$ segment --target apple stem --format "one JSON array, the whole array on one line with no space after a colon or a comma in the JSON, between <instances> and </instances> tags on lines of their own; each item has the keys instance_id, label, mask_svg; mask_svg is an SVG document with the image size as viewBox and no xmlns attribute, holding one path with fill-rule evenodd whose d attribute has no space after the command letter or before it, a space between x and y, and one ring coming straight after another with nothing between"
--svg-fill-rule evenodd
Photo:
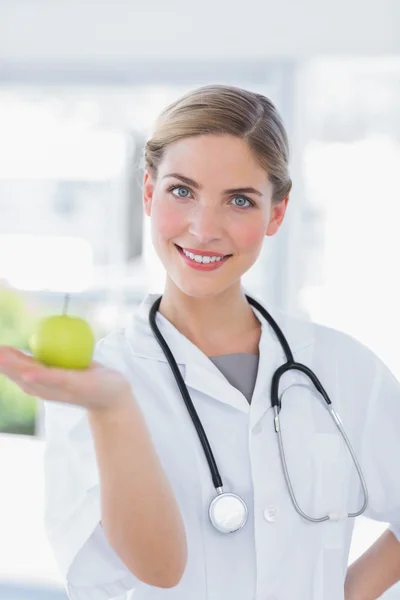
<instances>
[{"instance_id":1,"label":"apple stem","mask_svg":"<svg viewBox=\"0 0 400 600\"><path fill-rule=\"evenodd\" d=\"M63 314L66 315L67 313L68 306L69 300L69 294L66 294L64 301L64 303Z\"/></svg>"}]
</instances>

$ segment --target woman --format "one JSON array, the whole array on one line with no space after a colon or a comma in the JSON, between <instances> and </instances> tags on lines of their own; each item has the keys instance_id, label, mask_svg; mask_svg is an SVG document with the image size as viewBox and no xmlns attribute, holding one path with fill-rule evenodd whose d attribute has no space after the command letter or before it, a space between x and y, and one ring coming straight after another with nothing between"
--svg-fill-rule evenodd
<instances>
[{"instance_id":1,"label":"woman","mask_svg":"<svg viewBox=\"0 0 400 600\"><path fill-rule=\"evenodd\" d=\"M186 95L163 111L146 146L143 191L145 214L151 218L152 241L167 273L164 294L147 297L124 330L110 334L97 344L93 364L86 372L47 368L11 348L1 349L0 368L26 391L46 400L46 530L72 600L107 600L126 592L134 599L206 600L351 600L375 598L400 578L400 474L395 457L399 455L400 386L386 366L370 350L346 334L286 314L276 308L269 311L286 338L296 361L315 371L343 422L368 489L367 516L392 524L372 549L345 573L354 519L345 515L362 511L367 503L363 483L339 432L305 371L291 369L278 381L282 411L271 409L271 383L275 370L288 360L273 326L244 290L240 279L256 261L265 237L275 235L283 222L292 185L288 171L288 141L283 125L274 105L264 96L233 87L209 85ZM289 476L296 501L291 496L281 460L278 417ZM198 423L205 432L218 472L213 465ZM176 364L175 369L163 341L167 343ZM190 400L199 416L191 416ZM330 517L315 523L311 518Z\"/></svg>"}]
</instances>

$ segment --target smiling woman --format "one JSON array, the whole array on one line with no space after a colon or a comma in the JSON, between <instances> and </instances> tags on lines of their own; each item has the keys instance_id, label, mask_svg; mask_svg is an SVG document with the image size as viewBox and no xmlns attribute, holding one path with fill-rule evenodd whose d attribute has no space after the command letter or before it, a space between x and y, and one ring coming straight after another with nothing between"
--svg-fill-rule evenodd
<instances>
[{"instance_id":1,"label":"smiling woman","mask_svg":"<svg viewBox=\"0 0 400 600\"><path fill-rule=\"evenodd\" d=\"M254 264L261 250L264 238L277 232L284 217L292 184L288 171L289 145L285 129L276 108L265 96L237 88L215 85L201 88L188 94L165 109L158 119L152 136L145 148L144 202L146 214L151 217L151 233L153 244L167 273L167 288L196 298L212 297L238 288L241 276ZM165 294L160 310L171 317Z\"/></svg>"},{"instance_id":2,"label":"smiling woman","mask_svg":"<svg viewBox=\"0 0 400 600\"><path fill-rule=\"evenodd\" d=\"M278 233L288 206L291 181L288 171L288 140L278 112L266 97L238 88L215 85L197 89L165 108L146 147L142 203L150 221L153 246L167 273L163 294L147 296L126 327L107 336L96 344L93 363L87 370L50 369L7 347L0 351L0 369L30 393L46 399L46 530L72 600L109 600L128 591L135 600L276 599L343 600L345 569L355 515L365 511L366 516L392 524L382 543L351 574L351 594L346 600L356 598L365 570L380 592L398 576L396 565L400 551L400 476L396 458L399 454L400 385L374 353L346 334L287 314L274 307L276 321L263 305L245 293L240 281L258 258L265 237ZM34 380L27 385L23 375L34 369Z\"/></svg>"}]
</instances>

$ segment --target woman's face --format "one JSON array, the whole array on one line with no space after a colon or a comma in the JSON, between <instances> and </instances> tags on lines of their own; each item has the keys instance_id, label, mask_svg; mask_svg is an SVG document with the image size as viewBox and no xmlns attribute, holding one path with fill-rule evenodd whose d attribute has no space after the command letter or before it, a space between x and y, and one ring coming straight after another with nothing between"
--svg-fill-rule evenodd
<instances>
[{"instance_id":1,"label":"woman's face","mask_svg":"<svg viewBox=\"0 0 400 600\"><path fill-rule=\"evenodd\" d=\"M144 205L146 214L151 217L151 229L153 245L170 278L181 291L190 296L207 297L218 295L240 280L241 276L254 264L260 252L265 235L273 235L277 232L285 214L288 198L276 206L272 206L272 185L265 170L261 167L245 141L230 135L206 135L183 139L170 145L166 150L155 181L147 171L144 180Z\"/></svg>"}]
</instances>

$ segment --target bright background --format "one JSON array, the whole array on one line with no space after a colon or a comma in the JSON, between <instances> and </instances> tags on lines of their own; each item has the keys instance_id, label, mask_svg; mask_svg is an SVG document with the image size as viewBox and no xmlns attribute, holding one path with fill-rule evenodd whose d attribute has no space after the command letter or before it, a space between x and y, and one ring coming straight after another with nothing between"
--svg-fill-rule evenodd
<instances>
[{"instance_id":1,"label":"bright background","mask_svg":"<svg viewBox=\"0 0 400 600\"><path fill-rule=\"evenodd\" d=\"M398 276L400 197L397 179L400 171L400 3L396 0L289 1L250 0L234 12L232 3L207 0L193 7L182 0L144 4L120 0L47 2L43 0L15 0L0 4L0 343L26 349L29 333L40 315L61 311L65 293L71 294L70 311L89 320L99 338L124 325L146 292L161 290L164 275L150 245L147 219L143 219L140 190L143 145L161 108L188 90L212 82L236 84L268 95L276 104L286 123L292 146L291 172L294 184L287 215L279 234L266 240L260 260L244 280L249 290L283 308L352 334L376 352L400 379L398 351L400 289ZM9 600L62 598L62 582L43 531L43 406L0 378L0 599ZM361 554L387 526L361 518L357 519L350 560ZM400 586L395 586L384 598L400 600Z\"/></svg>"}]
</instances>

